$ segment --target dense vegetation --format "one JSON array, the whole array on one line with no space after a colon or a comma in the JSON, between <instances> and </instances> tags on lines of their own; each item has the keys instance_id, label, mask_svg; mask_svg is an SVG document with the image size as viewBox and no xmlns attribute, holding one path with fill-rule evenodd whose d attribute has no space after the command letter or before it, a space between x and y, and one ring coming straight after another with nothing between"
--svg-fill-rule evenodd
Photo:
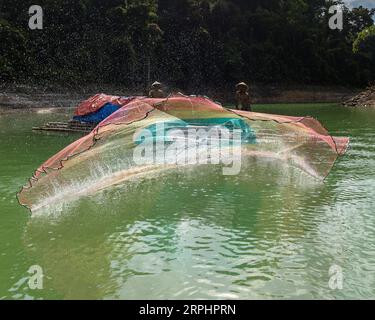
<instances>
[{"instance_id":1,"label":"dense vegetation","mask_svg":"<svg viewBox=\"0 0 375 320\"><path fill-rule=\"evenodd\" d=\"M375 58L375 25L365 29L359 33L357 38L354 42L353 47L353 52L356 53L361 54L367 57L370 61L374 58Z\"/></svg>"},{"instance_id":2,"label":"dense vegetation","mask_svg":"<svg viewBox=\"0 0 375 320\"><path fill-rule=\"evenodd\" d=\"M224 87L240 80L262 83L277 83L366 85L375 75L375 57L371 54L358 54L353 51L353 45L360 32L374 24L372 17L375 12L364 8L344 9L344 30L331 30L328 26L328 7L342 1L310 0L85 0L41 0L37 1L17 0L0 0L0 81L71 83L117 83L132 87L147 85L149 66L151 79L158 79L177 87L198 91L203 87ZM43 7L44 13L44 30L29 30L28 25L29 17L28 8L36 2Z\"/></svg>"}]
</instances>

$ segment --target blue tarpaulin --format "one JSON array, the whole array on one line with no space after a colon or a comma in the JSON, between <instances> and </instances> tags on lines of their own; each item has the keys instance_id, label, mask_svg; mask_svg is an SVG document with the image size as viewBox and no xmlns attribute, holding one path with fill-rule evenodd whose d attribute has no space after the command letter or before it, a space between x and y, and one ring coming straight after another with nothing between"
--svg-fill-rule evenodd
<instances>
[{"instance_id":1,"label":"blue tarpaulin","mask_svg":"<svg viewBox=\"0 0 375 320\"><path fill-rule=\"evenodd\" d=\"M87 123L99 123L105 119L113 113L122 108L118 105L110 103L107 103L99 110L93 113L83 116L74 116L73 119L74 120Z\"/></svg>"}]
</instances>

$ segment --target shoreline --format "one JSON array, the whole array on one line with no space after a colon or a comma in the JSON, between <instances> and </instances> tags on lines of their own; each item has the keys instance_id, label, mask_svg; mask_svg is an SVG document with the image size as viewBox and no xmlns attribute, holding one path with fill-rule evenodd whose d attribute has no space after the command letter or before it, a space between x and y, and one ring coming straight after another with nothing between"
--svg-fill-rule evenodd
<instances>
[{"instance_id":1,"label":"shoreline","mask_svg":"<svg viewBox=\"0 0 375 320\"><path fill-rule=\"evenodd\" d=\"M344 106L351 107L375 107L375 85L371 86L370 85L367 89L352 97L348 100L343 103Z\"/></svg>"},{"instance_id":2,"label":"shoreline","mask_svg":"<svg viewBox=\"0 0 375 320\"><path fill-rule=\"evenodd\" d=\"M118 86L106 85L88 85L80 87L72 88L57 86L51 86L47 87L12 84L10 85L0 85L0 112L16 110L51 109L57 110L60 109L75 108L80 102L98 93L104 93L114 95L125 96L144 95L142 89L137 88L133 90L124 89ZM361 89L354 88L336 87L310 86L287 86L265 85L253 85L249 87L253 104L276 104L299 103L341 103L360 93ZM206 92L198 92L195 94L208 96L213 100L223 103L232 103L234 93L228 88L222 90L214 89L207 89ZM166 92L174 92L183 91L176 88L167 88ZM183 92L186 94L192 94L189 92Z\"/></svg>"}]
</instances>

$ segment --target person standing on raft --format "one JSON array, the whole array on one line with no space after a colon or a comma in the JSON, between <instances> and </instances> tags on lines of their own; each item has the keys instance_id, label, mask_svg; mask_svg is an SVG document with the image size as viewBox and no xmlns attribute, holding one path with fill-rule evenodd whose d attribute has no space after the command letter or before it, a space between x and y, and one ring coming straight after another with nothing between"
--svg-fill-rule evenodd
<instances>
[{"instance_id":1,"label":"person standing on raft","mask_svg":"<svg viewBox=\"0 0 375 320\"><path fill-rule=\"evenodd\" d=\"M162 87L161 83L156 81L151 85L151 89L149 93L149 97L152 98L164 98L164 93L161 87Z\"/></svg>"},{"instance_id":2,"label":"person standing on raft","mask_svg":"<svg viewBox=\"0 0 375 320\"><path fill-rule=\"evenodd\" d=\"M236 109L242 110L245 111L252 111L251 102L250 103L249 87L246 83L242 82L241 82L236 85Z\"/></svg>"}]
</instances>

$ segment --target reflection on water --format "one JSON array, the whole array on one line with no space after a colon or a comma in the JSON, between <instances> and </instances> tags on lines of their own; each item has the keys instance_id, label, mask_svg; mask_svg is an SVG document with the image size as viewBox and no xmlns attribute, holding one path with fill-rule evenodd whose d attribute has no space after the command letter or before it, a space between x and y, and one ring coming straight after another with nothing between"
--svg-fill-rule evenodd
<instances>
[{"instance_id":1,"label":"reflection on water","mask_svg":"<svg viewBox=\"0 0 375 320\"><path fill-rule=\"evenodd\" d=\"M305 234L304 228L292 224L300 218L301 198L285 195L285 188L291 188L286 182L285 176L268 170L267 176L273 176L268 185L262 185L260 175L253 175L254 168L248 168L247 175L236 177L223 177L218 170L173 172L161 178L145 181L102 193L99 197L84 199L55 220L40 218L30 220L26 230L25 242L32 243L37 252L44 252L38 259L51 276L50 286L72 298L82 298L81 291L89 289L90 297L140 298L145 295L151 298L169 298L171 291L166 289L174 284L173 298L239 298L245 295L249 297L255 293L247 287L250 282L262 286L274 277L272 266L286 253L289 246L294 246ZM74 275L60 283L53 281L68 271ZM279 246L281 235L291 242L284 248ZM305 192L315 193L321 185L305 187ZM273 197L265 201L261 195L273 189ZM95 285L106 283L105 288Z\"/></svg>"},{"instance_id":2,"label":"reflection on water","mask_svg":"<svg viewBox=\"0 0 375 320\"><path fill-rule=\"evenodd\" d=\"M2 276L7 279L8 287L0 290L0 298L57 298L186 299L329 298L374 298L375 253L373 205L375 198L373 169L375 148L372 142L375 134L373 121L375 114L370 112L345 110L345 116L332 106L319 109L319 117L335 135L351 135L352 143L348 155L339 161L326 183L317 183L298 171L264 162L245 164L245 173L239 176L223 176L219 168L212 167L188 168L176 170L146 179L140 179L60 207L49 208L49 213L31 219L15 203L7 206L15 184L22 185L25 172L0 172L7 180L1 190L2 204L11 214L4 212L1 225L12 231L1 233L2 244L0 248L7 255L0 262ZM40 292L29 291L25 280L27 268L32 264L42 265L45 275L45 289ZM334 291L329 289L329 268L334 264L342 266L344 274L344 290ZM314 107L291 107L284 113L295 114L313 114ZM281 114L282 107L273 106L273 112ZM46 147L36 143L36 153ZM22 152L16 149L14 156ZM12 249L6 248L8 242Z\"/></svg>"}]
</instances>

